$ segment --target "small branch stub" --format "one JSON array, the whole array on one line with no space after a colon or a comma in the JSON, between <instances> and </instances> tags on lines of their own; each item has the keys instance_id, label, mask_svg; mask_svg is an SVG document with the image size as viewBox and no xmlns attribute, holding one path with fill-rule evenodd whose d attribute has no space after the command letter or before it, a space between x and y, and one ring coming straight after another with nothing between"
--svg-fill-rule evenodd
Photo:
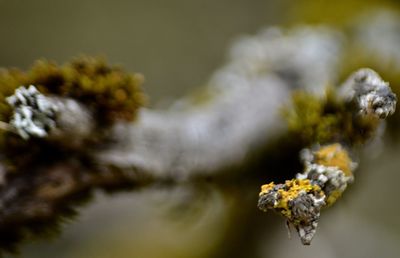
<instances>
[{"instance_id":1,"label":"small branch stub","mask_svg":"<svg viewBox=\"0 0 400 258\"><path fill-rule=\"evenodd\" d=\"M306 245L309 245L315 233L318 222L321 207L325 204L325 194L318 185L312 184L310 180L306 179L302 180L296 179L288 180L283 184L279 184L275 185L273 182L262 186L259 199L258 206L261 210L266 211L270 209L277 211L287 219L288 223L294 225L300 236L302 243Z\"/></svg>"},{"instance_id":2,"label":"small branch stub","mask_svg":"<svg viewBox=\"0 0 400 258\"><path fill-rule=\"evenodd\" d=\"M367 116L373 116L384 119L391 115L395 112L397 100L397 96L392 91L388 83L382 80L382 79L374 70L367 68L363 68L354 73L347 81L342 88L342 94L344 94L358 106L360 115Z\"/></svg>"},{"instance_id":3,"label":"small branch stub","mask_svg":"<svg viewBox=\"0 0 400 258\"><path fill-rule=\"evenodd\" d=\"M304 172L297 174L296 179L288 180L283 184L274 184L273 182L262 186L259 197L258 206L262 211L272 210L277 211L287 219L288 223L293 225L296 229L303 244L309 246L316 232L321 209L332 205L341 195L347 187L353 180L352 170L356 167L350 158L347 151L339 144L332 144L320 148L314 152L308 149L302 150L302 157L305 167Z\"/></svg>"}]
</instances>

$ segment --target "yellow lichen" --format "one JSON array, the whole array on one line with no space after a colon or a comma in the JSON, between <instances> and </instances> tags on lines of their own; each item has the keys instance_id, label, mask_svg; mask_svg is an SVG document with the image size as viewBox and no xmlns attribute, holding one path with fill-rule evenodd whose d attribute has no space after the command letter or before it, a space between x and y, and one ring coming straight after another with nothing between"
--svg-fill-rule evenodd
<instances>
[{"instance_id":1,"label":"yellow lichen","mask_svg":"<svg viewBox=\"0 0 400 258\"><path fill-rule=\"evenodd\" d=\"M259 195L265 194L272 190L273 189L275 185L274 182L270 182L272 183L262 185L261 188L261 193L260 191Z\"/></svg>"},{"instance_id":2,"label":"yellow lichen","mask_svg":"<svg viewBox=\"0 0 400 258\"><path fill-rule=\"evenodd\" d=\"M284 198L288 200L291 200L297 197L299 193L303 191L308 192L313 191L320 190L319 186L313 185L311 184L310 180L306 179L301 180L299 179L293 179L291 180L287 180L286 179L285 184L288 189L285 194Z\"/></svg>"},{"instance_id":3,"label":"yellow lichen","mask_svg":"<svg viewBox=\"0 0 400 258\"><path fill-rule=\"evenodd\" d=\"M321 165L329 167L338 167L342 171L343 171L346 176L352 176L351 165L352 165L352 161L347 152L340 144L337 143L325 146L324 146L314 153L315 163Z\"/></svg>"},{"instance_id":4,"label":"yellow lichen","mask_svg":"<svg viewBox=\"0 0 400 258\"><path fill-rule=\"evenodd\" d=\"M281 214L291 220L292 213L289 206L289 202L293 200L298 197L302 193L323 193L318 185L311 184L310 180L306 179L294 179L286 181L282 188L277 191L279 197L277 201L274 205L274 209L277 209ZM261 188L260 196L268 193L273 190L276 185L272 182L271 183L263 185Z\"/></svg>"},{"instance_id":5,"label":"yellow lichen","mask_svg":"<svg viewBox=\"0 0 400 258\"><path fill-rule=\"evenodd\" d=\"M325 201L326 203L326 207L328 207L334 204L337 200L338 199L341 197L342 193L342 191L338 189L339 190L335 190L330 193L327 197Z\"/></svg>"}]
</instances>

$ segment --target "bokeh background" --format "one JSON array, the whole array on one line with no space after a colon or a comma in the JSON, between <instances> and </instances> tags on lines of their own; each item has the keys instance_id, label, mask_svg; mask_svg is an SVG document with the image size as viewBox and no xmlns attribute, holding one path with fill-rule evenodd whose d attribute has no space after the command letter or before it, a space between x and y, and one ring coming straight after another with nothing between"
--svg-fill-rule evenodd
<instances>
[{"instance_id":1,"label":"bokeh background","mask_svg":"<svg viewBox=\"0 0 400 258\"><path fill-rule=\"evenodd\" d=\"M100 192L95 194L94 201L80 209L80 215L65 224L63 231L56 238L23 244L20 257L98 258L153 257L363 257L400 257L399 187L400 147L395 137L387 137L382 153L372 156L367 152L362 158L355 182L345 194L344 198L332 208L323 212L317 234L311 246L302 246L295 233L288 239L284 221L273 213L263 214L256 207L260 182L245 182L229 181L221 187L209 182L174 186L157 186L109 195ZM266 26L278 25L289 26L305 23L328 23L340 27L345 21L367 9L386 8L397 11L397 1L376 1L238 0L34 0L0 0L0 66L27 69L36 59L45 58L62 63L80 54L99 55L107 57L110 63L122 64L128 71L144 73L146 80L144 87L150 98L150 106L160 108L206 84L209 77L223 63L226 50L232 40L244 34L253 34Z\"/></svg>"}]
</instances>

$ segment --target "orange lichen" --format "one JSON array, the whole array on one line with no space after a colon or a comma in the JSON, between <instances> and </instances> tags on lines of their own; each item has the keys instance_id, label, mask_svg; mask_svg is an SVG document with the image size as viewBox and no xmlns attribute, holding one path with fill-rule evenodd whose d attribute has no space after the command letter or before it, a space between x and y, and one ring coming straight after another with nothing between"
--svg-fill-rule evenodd
<instances>
[{"instance_id":1,"label":"orange lichen","mask_svg":"<svg viewBox=\"0 0 400 258\"><path fill-rule=\"evenodd\" d=\"M326 206L324 207L329 207L335 203L341 196L343 192L344 191L342 191L338 189L339 190L335 190L330 193L327 197L325 201L326 202Z\"/></svg>"},{"instance_id":2,"label":"orange lichen","mask_svg":"<svg viewBox=\"0 0 400 258\"><path fill-rule=\"evenodd\" d=\"M266 194L267 193L274 188L275 185L274 182L270 182L272 183L262 185L261 188L261 192L259 193L260 197L262 194Z\"/></svg>"},{"instance_id":3,"label":"orange lichen","mask_svg":"<svg viewBox=\"0 0 400 258\"><path fill-rule=\"evenodd\" d=\"M294 179L290 180L287 180L284 185L278 185L279 189L277 189L278 198L277 199L273 206L273 208L280 212L281 214L289 219L292 219L292 212L290 207L289 202L297 198L302 193L314 193L323 194L321 188L317 185L311 184L310 180L306 179ZM276 186L273 182L268 184L262 185L261 189L260 196L267 194L271 191L275 190Z\"/></svg>"},{"instance_id":4,"label":"orange lichen","mask_svg":"<svg viewBox=\"0 0 400 258\"><path fill-rule=\"evenodd\" d=\"M352 161L347 151L339 144L335 142L335 144L328 145L320 148L319 150L314 153L314 162L319 165L323 165L329 167L337 167L344 172L345 176L352 176L352 171L351 167L352 165Z\"/></svg>"}]
</instances>

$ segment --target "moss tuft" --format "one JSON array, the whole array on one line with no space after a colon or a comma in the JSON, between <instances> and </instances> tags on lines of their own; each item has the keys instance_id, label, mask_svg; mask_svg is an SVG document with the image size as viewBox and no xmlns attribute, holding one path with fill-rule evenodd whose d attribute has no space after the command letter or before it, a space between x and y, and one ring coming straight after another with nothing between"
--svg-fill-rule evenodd
<instances>
[{"instance_id":1,"label":"moss tuft","mask_svg":"<svg viewBox=\"0 0 400 258\"><path fill-rule=\"evenodd\" d=\"M16 89L22 85L35 85L41 93L51 96L70 98L82 104L91 111L95 125L93 132L88 139L82 139L82 145L76 146L68 144L71 139L65 139L57 141L35 138L25 140L11 132L0 130L0 149L3 153L2 162L6 165L7 175L30 172L32 167L47 166L61 161L88 159L93 148L105 141L107 136L104 132L117 121L134 121L139 107L145 105L145 96L140 88L144 78L139 74L130 74L118 67L108 65L104 59L85 56L81 56L63 65L59 65L47 60L38 60L27 72L16 69L0 69L0 121L9 122L13 111L10 105L6 103L6 98L13 94Z\"/></svg>"},{"instance_id":2,"label":"moss tuft","mask_svg":"<svg viewBox=\"0 0 400 258\"><path fill-rule=\"evenodd\" d=\"M142 92L141 87L144 78L139 74L129 74L124 71L120 67L107 65L104 59L85 56L82 56L60 66L53 62L46 60L40 60L35 62L31 69L26 72L14 69L8 70L2 70L0 73L0 119L7 122L10 115L11 108L5 103L5 97L12 95L15 89L22 85L35 85L42 93L72 98L87 106L93 113L96 121L102 126L107 126L119 120L131 121L135 119L138 108L145 104L145 96Z\"/></svg>"},{"instance_id":3,"label":"moss tuft","mask_svg":"<svg viewBox=\"0 0 400 258\"><path fill-rule=\"evenodd\" d=\"M334 142L343 142L349 145L357 145L365 142L372 137L379 123L378 119L371 117L362 117L354 114L352 107L340 100L333 90L327 90L326 95L322 98L303 91L294 92L292 96L292 106L287 107L283 110L283 114L288 124L290 134L296 139L300 139L303 145L309 146L316 143L323 144Z\"/></svg>"}]
</instances>

